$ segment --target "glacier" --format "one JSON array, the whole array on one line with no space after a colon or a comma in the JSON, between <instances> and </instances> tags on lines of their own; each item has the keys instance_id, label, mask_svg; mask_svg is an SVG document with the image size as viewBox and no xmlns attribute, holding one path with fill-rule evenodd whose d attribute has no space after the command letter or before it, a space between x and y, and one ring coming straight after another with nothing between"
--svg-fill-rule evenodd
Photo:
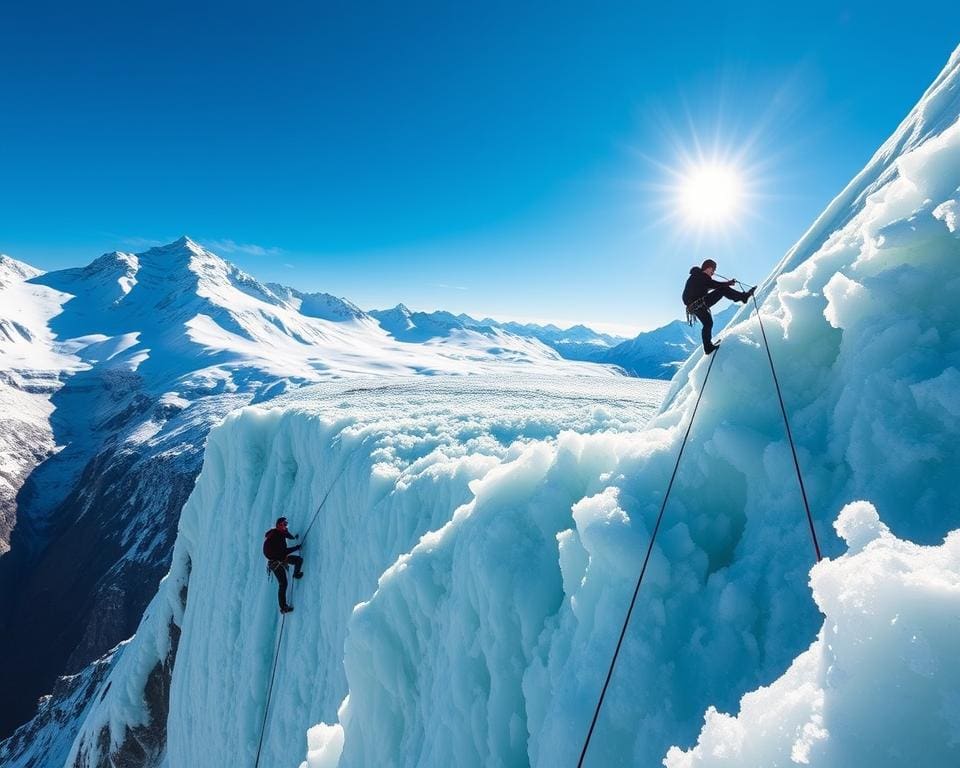
<instances>
[{"instance_id":1,"label":"glacier","mask_svg":"<svg viewBox=\"0 0 960 768\"><path fill-rule=\"evenodd\" d=\"M182 513L170 570L132 639L118 647L70 751L67 765L217 766L253 763L265 717L263 766L575 765L666 484L709 362L696 352L664 391L651 384L615 378L486 376L316 384L235 412L210 433L202 471ZM957 653L960 507L956 494L960 327L953 300L960 283L960 48L903 123L757 290L826 560L816 564L756 316L745 306L727 326L586 764L593 766L802 765L941 766L960 762ZM330 490L305 545L307 578L295 585L269 710L265 696L280 625L258 543L279 513L303 531Z\"/></svg>"}]
</instances>

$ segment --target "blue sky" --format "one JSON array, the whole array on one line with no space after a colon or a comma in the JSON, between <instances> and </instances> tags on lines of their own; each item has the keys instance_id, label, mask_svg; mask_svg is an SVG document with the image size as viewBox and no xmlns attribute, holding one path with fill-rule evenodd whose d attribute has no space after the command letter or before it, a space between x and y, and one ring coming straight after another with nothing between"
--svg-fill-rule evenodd
<instances>
[{"instance_id":1,"label":"blue sky","mask_svg":"<svg viewBox=\"0 0 960 768\"><path fill-rule=\"evenodd\" d=\"M47 269L84 264L107 249L138 250L188 233L261 279L344 295L367 309L404 302L417 310L441 308L503 318L580 322L633 332L680 316L678 293L689 265L712 255L725 273L758 281L899 123L960 42L960 2L926 2L913 14L901 4L811 2L797 7L763 3L435 3L51 3L40 1L0 9L0 251ZM670 212L669 173L699 143L708 156L714 146L746 168L751 195L730 228L699 233Z\"/></svg>"}]
</instances>

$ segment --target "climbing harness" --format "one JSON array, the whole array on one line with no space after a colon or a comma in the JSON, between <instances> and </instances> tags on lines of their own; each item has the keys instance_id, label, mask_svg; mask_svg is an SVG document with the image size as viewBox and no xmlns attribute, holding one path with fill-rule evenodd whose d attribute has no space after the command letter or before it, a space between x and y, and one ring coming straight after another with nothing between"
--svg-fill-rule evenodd
<instances>
[{"instance_id":1,"label":"climbing harness","mask_svg":"<svg viewBox=\"0 0 960 768\"><path fill-rule=\"evenodd\" d=\"M713 352L679 450L675 464L648 546L635 587L605 679L593 715L577 764L577 768L582 768L590 743L622 645L665 511L666 507L689 435L714 362L719 353L719 349ZM765 332L755 294L752 295L753 301L776 389L788 439L791 449L817 562L821 561L822 555L807 497L797 454L770 348ZM688 322L690 322L691 309L696 310L697 306L704 299L700 299L687 306ZM745 287L740 281L736 281L742 291Z\"/></svg>"},{"instance_id":2,"label":"climbing harness","mask_svg":"<svg viewBox=\"0 0 960 768\"><path fill-rule=\"evenodd\" d=\"M706 302L706 297L704 296L692 302L685 307L686 311L686 321L688 325L692 327L698 319L696 312L704 308L709 314L710 308Z\"/></svg>"},{"instance_id":3,"label":"climbing harness","mask_svg":"<svg viewBox=\"0 0 960 768\"><path fill-rule=\"evenodd\" d=\"M270 679L268 685L263 717L254 767L259 768L260 761L266 726L270 709L274 684L278 665L278 661L284 633L286 613L282 613L279 633L273 659ZM301 553L306 540L307 534L312 528L334 487L347 468L346 461L334 478L320 502L308 526L300 537ZM290 596L292 601L295 579L290 586Z\"/></svg>"}]
</instances>

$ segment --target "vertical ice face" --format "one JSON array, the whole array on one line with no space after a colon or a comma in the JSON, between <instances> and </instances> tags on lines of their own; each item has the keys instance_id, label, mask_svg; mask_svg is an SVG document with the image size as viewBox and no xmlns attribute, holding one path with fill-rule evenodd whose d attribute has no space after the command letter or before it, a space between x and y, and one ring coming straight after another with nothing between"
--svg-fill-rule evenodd
<instances>
[{"instance_id":1,"label":"vertical ice face","mask_svg":"<svg viewBox=\"0 0 960 768\"><path fill-rule=\"evenodd\" d=\"M385 571L427 533L438 530L473 497L475 483L531 450L546 457L561 430L573 435L618 430L635 432L656 410L665 387L655 383L618 378L600 393L592 379L555 380L531 377L472 377L455 379L348 382L305 389L281 399L271 411L253 407L236 413L210 435L202 472L182 516L171 569L134 639L119 652L105 695L95 703L70 756L69 765L96 765L108 751L115 757L133 744L147 744L158 761L164 745L149 741L158 719L166 725L168 765L215 766L252 763L259 737L278 628L276 583L267 575L260 549L263 533L281 513L289 518L293 532L305 532L319 500L332 488L328 501L305 539L306 578L296 583L291 599L296 611L287 619L261 765L296 765L303 758L307 728L322 720L333 721L347 688L342 652L350 615L357 604L372 595ZM157 678L176 653L169 701L150 697L150 677Z\"/></svg>"}]
</instances>

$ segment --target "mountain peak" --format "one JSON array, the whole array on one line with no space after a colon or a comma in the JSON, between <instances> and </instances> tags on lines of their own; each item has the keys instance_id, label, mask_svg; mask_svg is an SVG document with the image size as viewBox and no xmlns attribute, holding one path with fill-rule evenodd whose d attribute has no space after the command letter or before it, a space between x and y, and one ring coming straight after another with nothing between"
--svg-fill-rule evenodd
<instances>
[{"instance_id":1,"label":"mountain peak","mask_svg":"<svg viewBox=\"0 0 960 768\"><path fill-rule=\"evenodd\" d=\"M150 254L162 255L175 254L189 254L193 256L222 260L219 256L209 251L188 236L184 235L176 240L166 244L152 247L147 250L143 255Z\"/></svg>"},{"instance_id":2,"label":"mountain peak","mask_svg":"<svg viewBox=\"0 0 960 768\"><path fill-rule=\"evenodd\" d=\"M4 285L10 282L21 280L26 280L42 274L42 271L24 262L19 261L3 254L0 254L0 286Z\"/></svg>"}]
</instances>

